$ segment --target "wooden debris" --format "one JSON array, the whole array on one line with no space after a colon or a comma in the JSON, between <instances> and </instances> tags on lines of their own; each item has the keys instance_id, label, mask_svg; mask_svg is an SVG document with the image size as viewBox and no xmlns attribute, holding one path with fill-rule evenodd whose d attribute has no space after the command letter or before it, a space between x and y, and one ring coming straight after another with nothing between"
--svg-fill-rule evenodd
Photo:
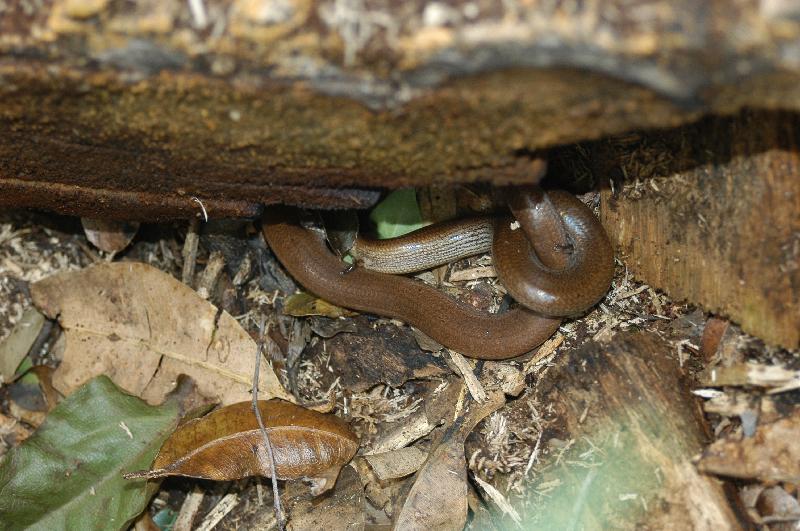
<instances>
[{"instance_id":1,"label":"wooden debris","mask_svg":"<svg viewBox=\"0 0 800 531\"><path fill-rule=\"evenodd\" d=\"M196 518L205 495L204 490L198 485L196 485L186 496L174 523L172 531L191 531L194 519Z\"/></svg>"},{"instance_id":2,"label":"wooden debris","mask_svg":"<svg viewBox=\"0 0 800 531\"><path fill-rule=\"evenodd\" d=\"M413 414L388 430L375 442L369 453L379 454L402 448L427 435L436 427L437 423L431 421L425 411L421 410Z\"/></svg>"},{"instance_id":3,"label":"wooden debris","mask_svg":"<svg viewBox=\"0 0 800 531\"><path fill-rule=\"evenodd\" d=\"M225 260L222 252L212 252L207 262L205 267L198 280L196 290L199 296L204 299L209 299L215 288L225 265Z\"/></svg>"},{"instance_id":4,"label":"wooden debris","mask_svg":"<svg viewBox=\"0 0 800 531\"><path fill-rule=\"evenodd\" d=\"M467 388L470 394L475 401L479 403L484 403L487 399L487 395L481 383L475 375L474 370L470 362L459 353L448 349L451 361L455 366L462 377Z\"/></svg>"},{"instance_id":5,"label":"wooden debris","mask_svg":"<svg viewBox=\"0 0 800 531\"><path fill-rule=\"evenodd\" d=\"M493 266L478 266L472 268L454 271L450 274L449 279L450 282L455 282L475 280L483 278L495 278L497 275Z\"/></svg>"},{"instance_id":6,"label":"wooden debris","mask_svg":"<svg viewBox=\"0 0 800 531\"><path fill-rule=\"evenodd\" d=\"M800 483L800 412L795 411L791 416L766 424L759 425L754 436L741 439L729 437L715 441L704 451L697 464L700 471L731 477L754 479L771 482L782 481L793 483Z\"/></svg>"},{"instance_id":7,"label":"wooden debris","mask_svg":"<svg viewBox=\"0 0 800 531\"><path fill-rule=\"evenodd\" d=\"M549 454L541 456L537 469L555 468L539 481L555 484L538 506L535 515L525 515L527 525L540 525L551 528L588 526L633 528L640 524L657 529L732 529L740 527L741 521L735 509L730 506L723 485L715 479L698 473L690 460L701 451L706 438L704 422L683 379L672 349L655 335L644 333L617 333L613 342L608 344L588 343L550 369L536 394L540 403L552 404L554 424L551 429L563 442L551 447Z\"/></svg>"},{"instance_id":8,"label":"wooden debris","mask_svg":"<svg viewBox=\"0 0 800 531\"><path fill-rule=\"evenodd\" d=\"M473 476L475 481L492 501L506 514L510 516L513 521L517 524L521 524L521 518L518 512L514 508L505 496L493 486L477 476Z\"/></svg>"},{"instance_id":9,"label":"wooden debris","mask_svg":"<svg viewBox=\"0 0 800 531\"><path fill-rule=\"evenodd\" d=\"M800 298L796 297L800 279L800 156L797 146L800 128L796 115L778 112L747 112L735 118L710 118L685 128L642 135L632 147L608 142L612 153L594 153L596 159L612 158L602 173L623 173L629 180L603 192L600 215L621 257L636 276L678 300L685 299L739 323L745 331L772 343L788 348L800 347Z\"/></svg>"},{"instance_id":10,"label":"wooden debris","mask_svg":"<svg viewBox=\"0 0 800 531\"><path fill-rule=\"evenodd\" d=\"M752 386L764 388L771 394L784 392L800 388L800 370L791 370L776 364L766 364L754 362L749 362L726 366L712 367L700 378L702 385L718 387L725 386Z\"/></svg>"},{"instance_id":11,"label":"wooden debris","mask_svg":"<svg viewBox=\"0 0 800 531\"><path fill-rule=\"evenodd\" d=\"M341 384L343 388L358 392L365 391L380 383L384 383L397 388L412 379L430 379L444 376L450 373L443 359L433 357L419 349L414 339L408 331L390 323L371 324L366 318L361 317L354 320L356 331L353 335L339 335L318 344L307 351L309 358L324 353L331 358L329 365L334 376L341 378Z\"/></svg>"},{"instance_id":12,"label":"wooden debris","mask_svg":"<svg viewBox=\"0 0 800 531\"><path fill-rule=\"evenodd\" d=\"M366 523L366 511L364 495L364 491L358 474L352 466L346 466L342 471L334 489L331 493L320 500L311 499L307 498L296 502L290 509L287 530L311 530L344 529L355 531L364 530Z\"/></svg>"},{"instance_id":13,"label":"wooden debris","mask_svg":"<svg viewBox=\"0 0 800 531\"><path fill-rule=\"evenodd\" d=\"M466 522L467 514L467 482L466 461L464 453L464 442L467 436L483 418L500 408L505 402L504 394L500 391L490 391L485 402L479 403L468 398L463 402L456 402L453 421L445 420L445 430L439 440L435 442L426 462L418 473L411 489L395 519L395 529L419 529L424 528L461 530Z\"/></svg>"},{"instance_id":14,"label":"wooden debris","mask_svg":"<svg viewBox=\"0 0 800 531\"><path fill-rule=\"evenodd\" d=\"M564 342L565 336L558 331L554 336L543 343L537 350L530 360L526 361L522 371L526 374L533 372L542 365L545 364L547 359L552 355L553 355L560 345Z\"/></svg>"},{"instance_id":15,"label":"wooden debris","mask_svg":"<svg viewBox=\"0 0 800 531\"><path fill-rule=\"evenodd\" d=\"M229 513L236 507L239 502L239 496L235 493L227 493L217 504L197 527L194 531L210 531Z\"/></svg>"},{"instance_id":16,"label":"wooden debris","mask_svg":"<svg viewBox=\"0 0 800 531\"><path fill-rule=\"evenodd\" d=\"M182 252L183 263L181 281L185 284L190 286L193 284L195 269L195 265L199 241L199 233L200 221L198 217L193 217L189 222Z\"/></svg>"}]
</instances>

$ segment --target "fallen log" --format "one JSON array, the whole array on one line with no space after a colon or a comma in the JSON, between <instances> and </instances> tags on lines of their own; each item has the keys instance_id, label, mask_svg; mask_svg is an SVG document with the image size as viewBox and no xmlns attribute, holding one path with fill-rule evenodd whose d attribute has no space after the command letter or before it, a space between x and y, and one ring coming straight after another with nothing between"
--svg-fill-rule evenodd
<instances>
[{"instance_id":1,"label":"fallen log","mask_svg":"<svg viewBox=\"0 0 800 531\"><path fill-rule=\"evenodd\" d=\"M619 333L607 345L590 341L568 358L564 357L546 373L537 390L538 403L551 405L551 419L555 422L545 433L543 444L550 449L537 467L539 477L532 488L541 490L546 484L551 489L534 508L533 520L549 528L635 528L643 526L654 529L738 529L747 525L734 495L717 479L699 474L691 460L700 453L707 439L702 414L685 381L673 350L662 340L650 333Z\"/></svg>"}]
</instances>

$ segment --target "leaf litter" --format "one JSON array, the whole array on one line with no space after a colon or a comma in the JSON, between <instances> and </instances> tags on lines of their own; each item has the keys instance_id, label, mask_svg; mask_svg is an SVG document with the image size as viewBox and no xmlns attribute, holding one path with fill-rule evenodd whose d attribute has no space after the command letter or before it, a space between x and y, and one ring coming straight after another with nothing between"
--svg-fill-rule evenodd
<instances>
[{"instance_id":1,"label":"leaf litter","mask_svg":"<svg viewBox=\"0 0 800 531\"><path fill-rule=\"evenodd\" d=\"M342 380L347 371L331 361L330 340L353 335L326 331L312 320L277 315L291 291L273 281L283 273L266 248L255 246L248 252L249 262L235 284L244 309L230 315L252 337L261 314L271 314L291 322L311 323L310 332L290 338L282 324L268 355L277 376L298 396L320 400L333 394L336 414L348 419L361 442L361 456L353 462L361 481L345 481L326 496L355 499L346 512L329 511L328 526L344 525L347 517L360 524L390 525L417 507L426 508L421 492L438 495L417 478L437 478L437 474L416 469L421 457L433 469L436 455L454 479L455 493L443 501L459 523L467 506L466 526L479 525L488 516L494 526L514 526L515 512L524 519L560 480L548 456L559 455L578 442L560 439L553 430L554 405L535 403L531 388L547 378L550 365L586 340L611 341L618 330L649 329L674 344L676 355L694 371L704 366L700 356L701 334L706 316L687 305L679 305L635 280L620 263L611 290L598 307L582 318L565 322L558 335L529 357L500 363L492 378L502 379L511 374L523 375L521 396L480 419L464 440L445 432L474 402L467 390L454 393L453 375L412 372L398 381L375 381L369 387ZM36 223L13 218L0 224L0 293L10 295L0 301L0 337L6 336L30 303L23 287L58 271L76 271L103 260L80 236L40 228ZM756 413L755 429L785 419L791 393L761 397L753 404L755 378L716 387L729 400L708 405L716 434L732 445L739 445L751 411ZM275 527L268 493L257 480L236 480L206 495L195 520L196 527L231 529L256 522ZM418 277L482 309L495 310L503 306L504 290L491 275L491 258L474 257ZM153 241L137 240L115 258L151 264L173 278L179 276L183 265L178 238L166 231ZM790 356L738 335L738 344L717 349L740 363L780 364L784 385L792 385L797 366ZM311 515L315 506L306 483L288 480L282 489L290 525L322 521ZM751 515L768 518L793 517L795 507L779 492L759 490L752 496ZM413 452L415 464L398 468L399 477L378 478L364 459L378 454ZM163 489L148 509L152 515L165 507L180 508L183 497ZM207 291L215 320L225 303L213 289L216 277ZM588 466L598 457L586 453L586 462L560 462L561 469ZM211 257L201 242L196 251L196 265L202 267ZM251 376L253 350L249 351L242 382L245 386ZM434 345L434 354L423 354L450 364L451 360ZM36 362L55 366L54 349L43 349L50 354ZM373 326L390 324L405 329L401 323L369 317ZM797 491L785 483L783 493L796 501ZM3 444L18 445L10 427ZM12 424L25 431L26 424L7 414ZM515 376L505 389L520 388L520 378ZM429 528L441 514L420 520ZM483 376L485 364L474 364L472 371ZM219 273L222 284L237 272ZM487 384L489 398L501 392ZM226 263L240 263L224 252ZM353 322L336 314L336 323ZM181 483L187 493L196 483ZM247 386L240 401L250 397ZM714 359L712 363L724 365L725 360ZM379 354L371 364L380 366ZM439 489L447 477L439 476ZM290 339L297 343L287 351Z\"/></svg>"},{"instance_id":2,"label":"leaf litter","mask_svg":"<svg viewBox=\"0 0 800 531\"><path fill-rule=\"evenodd\" d=\"M194 290L151 266L139 263L120 262L98 264L79 271L58 274L31 285L32 301L49 317L58 320L66 335L66 346L61 363L54 376L54 386L64 394L68 394L94 376L105 373L121 387L153 404L161 403L173 388L179 374L191 375L201 394L225 404L246 400L250 396L252 365L256 343L234 318L200 298ZM272 372L264 371L259 387L267 396L293 400Z\"/></svg>"},{"instance_id":3,"label":"leaf litter","mask_svg":"<svg viewBox=\"0 0 800 531\"><path fill-rule=\"evenodd\" d=\"M123 528L141 513L155 490L155 484L128 484L121 476L125 470L149 464L162 442L179 421L177 404L169 403L155 407L122 392L106 376L99 376L79 389L53 410L42 427L18 447L12 449L0 465L0 520L13 529L92 529L102 522L104 527Z\"/></svg>"}]
</instances>

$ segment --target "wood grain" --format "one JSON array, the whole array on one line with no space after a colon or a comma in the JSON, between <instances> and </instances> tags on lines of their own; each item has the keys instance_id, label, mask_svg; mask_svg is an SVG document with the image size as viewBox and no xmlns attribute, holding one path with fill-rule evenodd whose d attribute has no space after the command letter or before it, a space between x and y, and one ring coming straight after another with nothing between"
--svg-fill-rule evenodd
<instances>
[{"instance_id":1,"label":"wood grain","mask_svg":"<svg viewBox=\"0 0 800 531\"><path fill-rule=\"evenodd\" d=\"M700 304L705 310L727 316L748 332L772 344L794 349L800 345L800 155L800 118L796 114L776 112L748 112L734 118L710 118L693 126L610 142L595 153L597 160L606 160L606 173L625 175L602 195L601 218L620 256L634 275L673 297Z\"/></svg>"},{"instance_id":2,"label":"wood grain","mask_svg":"<svg viewBox=\"0 0 800 531\"><path fill-rule=\"evenodd\" d=\"M608 344L589 342L569 357L562 357L538 386L538 403L551 405L552 424L543 441L552 451L543 457L538 469L550 471L540 476L540 483L558 484L538 505L536 517L549 528L620 529L740 529L744 524L720 481L697 472L692 460L702 449L707 437L702 415L683 378L673 351L667 343L651 333L620 333ZM574 441L562 452L553 445L553 441Z\"/></svg>"}]
</instances>

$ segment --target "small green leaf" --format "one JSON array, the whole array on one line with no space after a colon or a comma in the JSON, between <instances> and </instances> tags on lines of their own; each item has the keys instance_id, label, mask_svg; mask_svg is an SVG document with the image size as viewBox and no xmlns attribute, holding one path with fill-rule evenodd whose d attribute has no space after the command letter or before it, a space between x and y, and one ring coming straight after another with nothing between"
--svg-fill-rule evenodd
<instances>
[{"instance_id":1,"label":"small green leaf","mask_svg":"<svg viewBox=\"0 0 800 531\"><path fill-rule=\"evenodd\" d=\"M23 375L19 378L18 383L39 387L39 379L35 372L31 371L33 367L33 363L30 357L25 357L16 369L16 374Z\"/></svg>"},{"instance_id":2,"label":"small green leaf","mask_svg":"<svg viewBox=\"0 0 800 531\"><path fill-rule=\"evenodd\" d=\"M124 472L149 467L161 444L176 426L178 419L177 405L170 403L155 407L122 392L106 376L99 376L75 391L52 411L38 431L19 447L11 450L0 464L0 520L7 529L123 529L144 510L156 484L141 481L131 482L121 478Z\"/></svg>"},{"instance_id":3,"label":"small green leaf","mask_svg":"<svg viewBox=\"0 0 800 531\"><path fill-rule=\"evenodd\" d=\"M20 320L15 326L8 337L0 342L0 377L4 383L12 382L18 368L37 338L45 323L45 317L34 308L29 308L23 314Z\"/></svg>"},{"instance_id":4,"label":"small green leaf","mask_svg":"<svg viewBox=\"0 0 800 531\"><path fill-rule=\"evenodd\" d=\"M400 236L418 229L426 225L422 217L416 197L416 191L412 188L393 191L372 210L370 217L376 226L377 236L382 239Z\"/></svg>"}]
</instances>

